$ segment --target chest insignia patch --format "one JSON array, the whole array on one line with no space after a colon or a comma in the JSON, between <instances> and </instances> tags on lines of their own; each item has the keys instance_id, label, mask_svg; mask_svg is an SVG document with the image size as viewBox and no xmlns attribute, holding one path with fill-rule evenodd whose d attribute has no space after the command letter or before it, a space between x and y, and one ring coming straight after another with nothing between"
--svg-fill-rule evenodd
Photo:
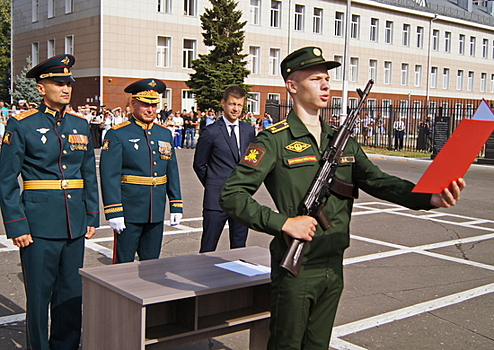
<instances>
[{"instance_id":1,"label":"chest insignia patch","mask_svg":"<svg viewBox=\"0 0 494 350\"><path fill-rule=\"evenodd\" d=\"M263 157L266 152L265 149L262 148L258 146L249 146L241 160L240 163L252 168L257 168L260 164Z\"/></svg>"},{"instance_id":2,"label":"chest insignia patch","mask_svg":"<svg viewBox=\"0 0 494 350\"><path fill-rule=\"evenodd\" d=\"M87 146L89 142L88 136L86 135L80 135L70 134L68 138L68 142L70 143L70 149L73 151L79 150L82 151L87 151Z\"/></svg>"},{"instance_id":3,"label":"chest insignia patch","mask_svg":"<svg viewBox=\"0 0 494 350\"><path fill-rule=\"evenodd\" d=\"M139 143L140 139L129 139L129 142L134 143L134 147L137 151L139 148L138 141Z\"/></svg>"},{"instance_id":4,"label":"chest insignia patch","mask_svg":"<svg viewBox=\"0 0 494 350\"><path fill-rule=\"evenodd\" d=\"M290 159L287 160L288 165L293 165L303 163L313 163L317 162L317 160L316 156L301 156L303 157L299 157Z\"/></svg>"},{"instance_id":5,"label":"chest insignia patch","mask_svg":"<svg viewBox=\"0 0 494 350\"><path fill-rule=\"evenodd\" d=\"M311 147L312 145L298 141L296 141L292 143L286 146L285 145L285 149L295 152L300 153Z\"/></svg>"},{"instance_id":6,"label":"chest insignia patch","mask_svg":"<svg viewBox=\"0 0 494 350\"><path fill-rule=\"evenodd\" d=\"M5 144L10 145L14 134L10 131L6 131L3 138L3 144Z\"/></svg>"},{"instance_id":7,"label":"chest insignia patch","mask_svg":"<svg viewBox=\"0 0 494 350\"><path fill-rule=\"evenodd\" d=\"M51 129L48 128L40 128L35 130L42 134L42 136L40 140L41 140L44 145L47 141L47 138L45 134Z\"/></svg>"},{"instance_id":8,"label":"chest insignia patch","mask_svg":"<svg viewBox=\"0 0 494 350\"><path fill-rule=\"evenodd\" d=\"M101 148L103 152L104 151L108 151L110 147L110 140L103 140L103 144Z\"/></svg>"},{"instance_id":9,"label":"chest insignia patch","mask_svg":"<svg viewBox=\"0 0 494 350\"><path fill-rule=\"evenodd\" d=\"M349 156L345 157L341 157L340 159L340 163L339 161L340 164L351 163L355 163L355 157L353 156Z\"/></svg>"},{"instance_id":10,"label":"chest insignia patch","mask_svg":"<svg viewBox=\"0 0 494 350\"><path fill-rule=\"evenodd\" d=\"M161 141L158 140L159 151L160 155L160 159L165 160L171 160L172 152L172 146L169 142Z\"/></svg>"}]
</instances>

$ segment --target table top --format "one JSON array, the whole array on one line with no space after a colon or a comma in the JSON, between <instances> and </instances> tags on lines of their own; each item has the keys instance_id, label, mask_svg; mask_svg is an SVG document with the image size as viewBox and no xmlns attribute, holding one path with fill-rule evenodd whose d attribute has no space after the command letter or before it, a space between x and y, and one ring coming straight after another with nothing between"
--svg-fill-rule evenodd
<instances>
[{"instance_id":1,"label":"table top","mask_svg":"<svg viewBox=\"0 0 494 350\"><path fill-rule=\"evenodd\" d=\"M250 277L215 266L217 264L243 259L247 261L266 266L270 266L270 255L268 249L254 246L244 248L151 260L80 269L79 271L82 276L130 299L142 305L151 304L215 293L240 288L270 283L270 274L264 274Z\"/></svg>"}]
</instances>

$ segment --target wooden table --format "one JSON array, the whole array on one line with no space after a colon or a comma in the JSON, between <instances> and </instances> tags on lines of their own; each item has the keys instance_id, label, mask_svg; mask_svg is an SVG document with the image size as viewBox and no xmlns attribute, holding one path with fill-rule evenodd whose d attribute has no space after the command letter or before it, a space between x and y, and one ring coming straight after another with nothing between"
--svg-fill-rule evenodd
<instances>
[{"instance_id":1,"label":"wooden table","mask_svg":"<svg viewBox=\"0 0 494 350\"><path fill-rule=\"evenodd\" d=\"M247 329L250 329L250 349L254 350L265 349L269 332L269 323L270 275L266 274L250 277L214 266L215 264L242 259L270 267L269 250L258 247L248 247L239 249L98 267L80 269L83 280L83 323L82 344L84 350L113 350L162 349Z\"/></svg>"}]
</instances>

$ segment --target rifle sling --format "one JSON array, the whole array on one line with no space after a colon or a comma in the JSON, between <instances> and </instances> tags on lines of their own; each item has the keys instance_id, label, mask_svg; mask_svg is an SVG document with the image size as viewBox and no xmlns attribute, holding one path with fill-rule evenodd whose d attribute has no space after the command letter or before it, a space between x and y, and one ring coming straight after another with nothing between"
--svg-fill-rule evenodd
<instances>
[{"instance_id":1,"label":"rifle sling","mask_svg":"<svg viewBox=\"0 0 494 350\"><path fill-rule=\"evenodd\" d=\"M358 187L356 186L352 183L347 182L336 177L335 178L331 187L331 192L347 198L351 198L356 199L358 198Z\"/></svg>"}]
</instances>

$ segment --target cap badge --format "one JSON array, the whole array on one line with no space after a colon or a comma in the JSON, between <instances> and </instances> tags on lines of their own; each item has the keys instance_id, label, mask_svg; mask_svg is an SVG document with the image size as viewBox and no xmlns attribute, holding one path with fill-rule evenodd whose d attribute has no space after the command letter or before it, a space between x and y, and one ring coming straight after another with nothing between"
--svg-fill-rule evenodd
<instances>
[{"instance_id":1,"label":"cap badge","mask_svg":"<svg viewBox=\"0 0 494 350\"><path fill-rule=\"evenodd\" d=\"M70 61L70 60L67 56L62 60L60 61L66 65L68 65Z\"/></svg>"},{"instance_id":2,"label":"cap badge","mask_svg":"<svg viewBox=\"0 0 494 350\"><path fill-rule=\"evenodd\" d=\"M321 56L322 54L321 50L318 48L314 48L313 50L313 54L316 56Z\"/></svg>"},{"instance_id":3,"label":"cap badge","mask_svg":"<svg viewBox=\"0 0 494 350\"><path fill-rule=\"evenodd\" d=\"M154 88L157 84L153 79L148 85Z\"/></svg>"}]
</instances>

